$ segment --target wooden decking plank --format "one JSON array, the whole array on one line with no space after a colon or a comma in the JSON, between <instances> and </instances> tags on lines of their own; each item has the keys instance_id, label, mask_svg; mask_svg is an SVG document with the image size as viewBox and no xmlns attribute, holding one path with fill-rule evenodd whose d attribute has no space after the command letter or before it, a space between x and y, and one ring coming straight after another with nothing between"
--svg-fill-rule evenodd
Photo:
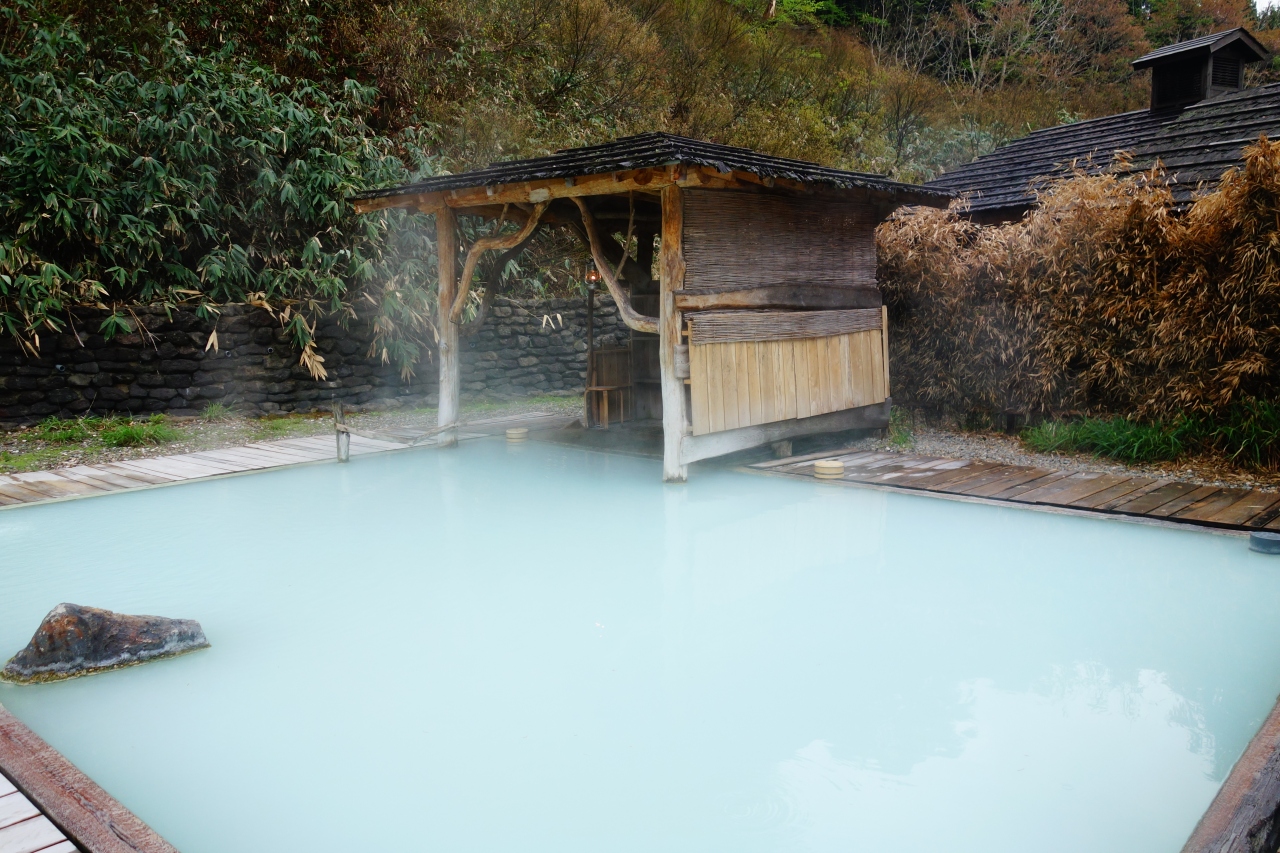
<instances>
[{"instance_id":1,"label":"wooden decking plank","mask_svg":"<svg viewBox=\"0 0 1280 853\"><path fill-rule=\"evenodd\" d=\"M24 796L16 790L0 797L0 829L39 815L39 810Z\"/></svg>"},{"instance_id":2,"label":"wooden decking plank","mask_svg":"<svg viewBox=\"0 0 1280 853\"><path fill-rule=\"evenodd\" d=\"M60 469L60 475L70 480L96 487L99 491L103 493L121 490L123 487L107 481L107 480L90 476L81 472L70 469Z\"/></svg>"},{"instance_id":3,"label":"wooden decking plank","mask_svg":"<svg viewBox=\"0 0 1280 853\"><path fill-rule=\"evenodd\" d=\"M1179 496L1151 511L1147 514L1157 517L1168 517L1205 499L1215 496L1221 491L1221 487L1211 486L1198 486L1186 494Z\"/></svg>"},{"instance_id":4,"label":"wooden decking plank","mask_svg":"<svg viewBox=\"0 0 1280 853\"><path fill-rule=\"evenodd\" d=\"M4 776L0 774L0 796L4 796L14 792L18 789Z\"/></svg>"},{"instance_id":5,"label":"wooden decking plank","mask_svg":"<svg viewBox=\"0 0 1280 853\"><path fill-rule=\"evenodd\" d=\"M1206 521L1223 510L1235 504L1242 498L1250 494L1252 490L1241 488L1224 489L1176 512L1174 516L1180 519L1200 521Z\"/></svg>"},{"instance_id":6,"label":"wooden decking plank","mask_svg":"<svg viewBox=\"0 0 1280 853\"><path fill-rule=\"evenodd\" d=\"M212 469L221 473L235 473L244 469L239 463L231 462L225 460L205 459L198 453L188 453L164 458L179 464L192 464L204 468Z\"/></svg>"},{"instance_id":7,"label":"wooden decking plank","mask_svg":"<svg viewBox=\"0 0 1280 853\"><path fill-rule=\"evenodd\" d=\"M276 452L250 447L235 447L203 452L215 458L222 458L229 462L239 462L260 467L269 467L292 464L296 464L291 457L287 459Z\"/></svg>"},{"instance_id":8,"label":"wooden decking plank","mask_svg":"<svg viewBox=\"0 0 1280 853\"><path fill-rule=\"evenodd\" d=\"M1039 481L1039 485L1020 491L1009 499L1027 503L1039 503L1078 486L1083 481L1096 479L1097 475L1090 475L1077 472L1060 472L1066 475L1059 478L1051 479L1047 477Z\"/></svg>"},{"instance_id":9,"label":"wooden decking plank","mask_svg":"<svg viewBox=\"0 0 1280 853\"><path fill-rule=\"evenodd\" d=\"M1123 498L1143 487L1156 481L1149 478L1127 476L1122 478L1116 483L1110 487L1103 490L1078 499L1072 502L1072 506L1085 509L1096 509L1109 502Z\"/></svg>"},{"instance_id":10,"label":"wooden decking plank","mask_svg":"<svg viewBox=\"0 0 1280 853\"><path fill-rule=\"evenodd\" d=\"M994 463L980 462L963 468L955 469L949 475L937 480L932 480L928 486L928 490L958 494L965 485L993 468L1002 467ZM911 483L912 488L920 488L919 482Z\"/></svg>"},{"instance_id":11,"label":"wooden decking plank","mask_svg":"<svg viewBox=\"0 0 1280 853\"><path fill-rule=\"evenodd\" d=\"M1132 500L1120 502L1113 507L1114 511L1126 514L1146 515L1158 508L1199 488L1196 484L1178 482L1170 482Z\"/></svg>"},{"instance_id":12,"label":"wooden decking plank","mask_svg":"<svg viewBox=\"0 0 1280 853\"><path fill-rule=\"evenodd\" d=\"M138 469L156 471L174 476L179 480L199 479L226 473L223 469L197 465L193 463L180 461L175 458L163 457L151 457L151 458L121 462L117 464Z\"/></svg>"},{"instance_id":13,"label":"wooden decking plank","mask_svg":"<svg viewBox=\"0 0 1280 853\"><path fill-rule=\"evenodd\" d=\"M1078 501L1087 499L1101 492L1106 491L1120 483L1127 481L1131 479L1123 475L1102 473L1095 477L1082 480L1068 488L1057 492L1042 502L1060 506L1076 506Z\"/></svg>"},{"instance_id":14,"label":"wooden decking plank","mask_svg":"<svg viewBox=\"0 0 1280 853\"><path fill-rule=\"evenodd\" d=\"M141 470L126 466L121 463L106 463L95 467L106 473L143 482L152 485L161 485L180 480L180 478L166 474L162 474L146 470Z\"/></svg>"},{"instance_id":15,"label":"wooden decking plank","mask_svg":"<svg viewBox=\"0 0 1280 853\"><path fill-rule=\"evenodd\" d=\"M865 453L871 451L852 451L852 447L838 450L817 452L754 463L748 467L765 470L797 465L803 462L826 458L831 458L852 452L859 453Z\"/></svg>"},{"instance_id":16,"label":"wooden decking plank","mask_svg":"<svg viewBox=\"0 0 1280 853\"><path fill-rule=\"evenodd\" d=\"M1070 472L1060 471L1050 471L1038 478L1022 482L990 495L988 497L999 500L1021 500L1021 496L1059 481L1070 476Z\"/></svg>"},{"instance_id":17,"label":"wooden decking plank","mask_svg":"<svg viewBox=\"0 0 1280 853\"><path fill-rule=\"evenodd\" d=\"M68 489L59 489L47 483L33 483L17 481L10 478L0 478L0 485L6 492L18 497L25 495L31 495L30 500L44 500L59 499L73 496L76 494Z\"/></svg>"},{"instance_id":18,"label":"wooden decking plank","mask_svg":"<svg viewBox=\"0 0 1280 853\"><path fill-rule=\"evenodd\" d=\"M1205 520L1215 523L1234 525L1248 525L1280 503L1280 493L1267 493L1254 489L1249 491L1234 503Z\"/></svg>"},{"instance_id":19,"label":"wooden decking plank","mask_svg":"<svg viewBox=\"0 0 1280 853\"><path fill-rule=\"evenodd\" d=\"M0 853L37 853L67 838L46 816L38 815L0 830Z\"/></svg>"},{"instance_id":20,"label":"wooden decking plank","mask_svg":"<svg viewBox=\"0 0 1280 853\"><path fill-rule=\"evenodd\" d=\"M922 457L911 455L900 455L895 458L891 458L877 461L872 463L858 466L866 470L874 470L882 467L891 466L899 466L906 467L918 462L922 463L926 461L926 457Z\"/></svg>"},{"instance_id":21,"label":"wooden decking plank","mask_svg":"<svg viewBox=\"0 0 1280 853\"><path fill-rule=\"evenodd\" d=\"M1162 479L1149 479L1142 485L1135 489L1103 502L1095 504L1094 509L1105 512L1115 511L1117 507L1144 496L1164 486L1168 485L1173 481Z\"/></svg>"},{"instance_id":22,"label":"wooden decking plank","mask_svg":"<svg viewBox=\"0 0 1280 853\"><path fill-rule=\"evenodd\" d=\"M973 460L957 460L955 465L947 466L937 466L901 479L901 485L916 489L933 489L948 483L967 478L984 472L993 466L989 465L982 467Z\"/></svg>"},{"instance_id":23,"label":"wooden decking plank","mask_svg":"<svg viewBox=\"0 0 1280 853\"><path fill-rule=\"evenodd\" d=\"M295 449L290 447L278 446L274 443L254 443L246 446L261 451L274 454L279 457L292 459L294 461L285 464L295 464L305 462L319 461L327 456L336 456L336 450L331 454L321 454L314 450Z\"/></svg>"},{"instance_id":24,"label":"wooden decking plank","mask_svg":"<svg viewBox=\"0 0 1280 853\"><path fill-rule=\"evenodd\" d=\"M191 454L197 461L205 460L230 466L235 466L231 469L236 472L250 470L256 470L272 465L267 459L255 458L245 454L214 450Z\"/></svg>"},{"instance_id":25,"label":"wooden decking plank","mask_svg":"<svg viewBox=\"0 0 1280 853\"><path fill-rule=\"evenodd\" d=\"M73 494L84 495L93 495L105 493L108 489L80 482L74 479L57 474L52 474L48 472L31 472L11 475L13 479L25 485L44 484L56 489L61 489Z\"/></svg>"},{"instance_id":26,"label":"wooden decking plank","mask_svg":"<svg viewBox=\"0 0 1280 853\"><path fill-rule=\"evenodd\" d=\"M177 474L162 466L158 466L148 459L140 459L136 460L126 460L110 463L102 467L109 470L122 472L127 476L137 475L141 477L153 477L153 484L158 484L183 481L189 478L181 474Z\"/></svg>"},{"instance_id":27,"label":"wooden decking plank","mask_svg":"<svg viewBox=\"0 0 1280 853\"><path fill-rule=\"evenodd\" d=\"M124 489L144 487L153 484L139 478L126 476L122 473L109 471L102 467L79 465L66 471L115 487L119 489Z\"/></svg>"},{"instance_id":28,"label":"wooden decking plank","mask_svg":"<svg viewBox=\"0 0 1280 853\"><path fill-rule=\"evenodd\" d=\"M917 479L929 475L932 469L930 464L913 464L887 469L879 469L873 472L874 476L867 477L865 482L891 483L897 480L904 480Z\"/></svg>"},{"instance_id":29,"label":"wooden decking plank","mask_svg":"<svg viewBox=\"0 0 1280 853\"><path fill-rule=\"evenodd\" d=\"M1043 476L1049 472L1017 466L1008 465L993 469L983 476L967 482L964 489L958 492L966 495L983 496L986 491L998 492L1031 479Z\"/></svg>"},{"instance_id":30,"label":"wooden decking plank","mask_svg":"<svg viewBox=\"0 0 1280 853\"><path fill-rule=\"evenodd\" d=\"M39 853L78 853L79 849L69 840L65 840L38 852Z\"/></svg>"}]
</instances>

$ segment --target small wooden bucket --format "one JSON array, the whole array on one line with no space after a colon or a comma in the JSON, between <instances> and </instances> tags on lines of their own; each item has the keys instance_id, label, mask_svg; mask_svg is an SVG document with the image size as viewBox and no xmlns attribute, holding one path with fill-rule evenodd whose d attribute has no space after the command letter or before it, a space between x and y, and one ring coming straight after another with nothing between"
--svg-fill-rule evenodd
<instances>
[{"instance_id":1,"label":"small wooden bucket","mask_svg":"<svg viewBox=\"0 0 1280 853\"><path fill-rule=\"evenodd\" d=\"M527 441L529 431L528 428L520 427L518 428L510 428L505 431L506 438L509 443L517 443Z\"/></svg>"},{"instance_id":2,"label":"small wooden bucket","mask_svg":"<svg viewBox=\"0 0 1280 853\"><path fill-rule=\"evenodd\" d=\"M814 476L821 479L838 479L843 477L844 473L844 465L842 461L838 460L819 460L814 463Z\"/></svg>"}]
</instances>

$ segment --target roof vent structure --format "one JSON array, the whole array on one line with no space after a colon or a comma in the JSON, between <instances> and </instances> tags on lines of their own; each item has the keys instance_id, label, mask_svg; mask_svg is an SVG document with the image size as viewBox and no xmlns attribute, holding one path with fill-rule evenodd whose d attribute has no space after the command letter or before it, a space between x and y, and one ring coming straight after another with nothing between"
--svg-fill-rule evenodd
<instances>
[{"instance_id":1,"label":"roof vent structure","mask_svg":"<svg viewBox=\"0 0 1280 853\"><path fill-rule=\"evenodd\" d=\"M1153 112L1177 111L1197 102L1243 89L1243 65L1270 59L1271 55L1245 28L1235 28L1160 48L1132 62L1134 70L1152 68L1152 95L1151 108Z\"/></svg>"}]
</instances>

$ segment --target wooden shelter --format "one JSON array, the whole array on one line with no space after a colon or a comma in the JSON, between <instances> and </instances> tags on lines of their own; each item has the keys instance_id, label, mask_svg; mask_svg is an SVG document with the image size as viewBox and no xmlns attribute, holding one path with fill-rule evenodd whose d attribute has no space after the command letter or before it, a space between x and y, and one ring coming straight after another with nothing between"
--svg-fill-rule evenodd
<instances>
[{"instance_id":1,"label":"wooden shelter","mask_svg":"<svg viewBox=\"0 0 1280 853\"><path fill-rule=\"evenodd\" d=\"M455 424L458 412L460 323L481 255L488 250L516 253L543 227L568 227L586 242L603 279L632 335L632 416L662 419L665 481L684 481L688 463L795 436L861 427L887 427L889 406L886 319L876 280L875 227L900 204L945 206L950 193L662 133L650 133L534 159L498 163L474 172L436 177L403 187L360 193L354 201L361 213L392 207L412 207L436 217L439 250L440 426ZM459 214L496 221L491 235L476 239L459 264ZM638 248L633 260L622 246L634 237ZM657 242L658 279L650 274Z\"/></svg>"}]
</instances>

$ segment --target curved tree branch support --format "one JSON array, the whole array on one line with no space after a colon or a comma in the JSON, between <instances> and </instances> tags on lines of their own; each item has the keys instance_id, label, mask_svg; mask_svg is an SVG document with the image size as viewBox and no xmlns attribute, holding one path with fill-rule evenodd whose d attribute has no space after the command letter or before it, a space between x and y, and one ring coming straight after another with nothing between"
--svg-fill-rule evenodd
<instances>
[{"instance_id":1,"label":"curved tree branch support","mask_svg":"<svg viewBox=\"0 0 1280 853\"><path fill-rule=\"evenodd\" d=\"M636 311L618 281L617 272L621 270L623 262L619 262L616 270L612 268L605 253L594 218L584 200L574 196L573 201L579 208L594 262L611 295L624 322L628 327L636 331L648 333L659 333L659 319L643 315ZM624 246L622 259L626 259L626 247Z\"/></svg>"}]
</instances>

